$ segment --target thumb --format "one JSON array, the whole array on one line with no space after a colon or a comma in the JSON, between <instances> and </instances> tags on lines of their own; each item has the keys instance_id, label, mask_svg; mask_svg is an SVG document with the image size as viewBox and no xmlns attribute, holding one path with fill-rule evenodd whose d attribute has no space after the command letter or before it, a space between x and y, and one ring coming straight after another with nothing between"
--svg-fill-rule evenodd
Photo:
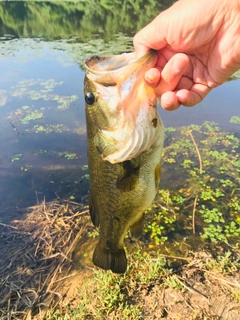
<instances>
[{"instance_id":1,"label":"thumb","mask_svg":"<svg viewBox=\"0 0 240 320\"><path fill-rule=\"evenodd\" d=\"M164 15L160 14L156 17L156 18L141 30L134 36L133 43L137 56L141 56L148 52L151 49L159 50L166 46L167 42L165 36L166 34L164 30L164 25L168 25L163 21L165 20Z\"/></svg>"}]
</instances>

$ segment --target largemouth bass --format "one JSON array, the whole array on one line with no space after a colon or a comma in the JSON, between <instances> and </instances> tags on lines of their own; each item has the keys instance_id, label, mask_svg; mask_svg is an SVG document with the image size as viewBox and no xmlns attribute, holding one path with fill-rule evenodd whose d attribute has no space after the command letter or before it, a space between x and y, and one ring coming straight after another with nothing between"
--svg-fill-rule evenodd
<instances>
[{"instance_id":1,"label":"largemouth bass","mask_svg":"<svg viewBox=\"0 0 240 320\"><path fill-rule=\"evenodd\" d=\"M157 111L157 103L155 94L152 88L146 86L144 79L145 72L155 64L157 57L156 51L152 50L138 59L134 53L103 57L93 56L85 61L86 73L84 87L86 106L86 114L88 149L88 161L90 176L89 209L92 221L95 226L100 226L100 238L93 255L93 263L103 269L109 269L116 273L125 273L127 266L127 261L124 246L124 238L129 228L131 237L138 238L142 235L144 220L144 212L152 203L156 194L160 178L160 166L164 135L164 128Z\"/></svg>"}]
</instances>

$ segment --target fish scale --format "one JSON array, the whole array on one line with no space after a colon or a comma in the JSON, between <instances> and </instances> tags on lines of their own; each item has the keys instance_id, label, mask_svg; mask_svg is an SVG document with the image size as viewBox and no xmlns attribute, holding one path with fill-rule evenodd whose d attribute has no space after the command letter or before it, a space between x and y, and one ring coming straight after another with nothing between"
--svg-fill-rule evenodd
<instances>
[{"instance_id":1,"label":"fish scale","mask_svg":"<svg viewBox=\"0 0 240 320\"><path fill-rule=\"evenodd\" d=\"M124 248L124 240L126 233L130 228L130 235L134 238L138 238L143 233L144 219L144 212L152 203L156 194L160 177L161 158L164 136L164 128L156 107L156 97L152 88L147 87L144 81L144 73L155 64L157 56L156 51L152 50L139 59L134 53L105 57L91 57L85 61L86 73L84 87L86 106L86 115L88 150L88 161L90 177L89 204L89 210L94 225L100 227L99 241L95 248L93 255L93 263L100 268L118 273L124 273L127 268L127 260ZM131 78L134 83L129 84L129 75L134 74Z\"/></svg>"}]
</instances>

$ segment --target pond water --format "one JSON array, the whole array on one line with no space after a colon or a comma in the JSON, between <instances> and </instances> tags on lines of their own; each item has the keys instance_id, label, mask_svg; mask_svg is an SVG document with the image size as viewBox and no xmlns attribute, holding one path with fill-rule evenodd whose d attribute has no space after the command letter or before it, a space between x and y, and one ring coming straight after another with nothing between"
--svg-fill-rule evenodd
<instances>
[{"instance_id":1,"label":"pond water","mask_svg":"<svg viewBox=\"0 0 240 320\"><path fill-rule=\"evenodd\" d=\"M84 69L83 62L86 57L93 54L115 54L132 50L132 36L159 12L170 5L173 1L139 1L103 1L96 1L73 2L0 2L0 9L0 132L0 220L7 222L19 214L19 209L34 205L44 199L49 201L57 197L73 199L80 202L87 193L89 185L87 170L86 138L83 90ZM181 108L174 112L166 112L159 107L160 115L166 127L178 127L193 124L201 124L205 121L214 121L224 129L239 135L239 126L228 121L234 116L240 116L240 96L239 92L240 80L233 80L212 91L204 101L194 108ZM167 179L162 176L163 184L167 186Z\"/></svg>"}]
</instances>

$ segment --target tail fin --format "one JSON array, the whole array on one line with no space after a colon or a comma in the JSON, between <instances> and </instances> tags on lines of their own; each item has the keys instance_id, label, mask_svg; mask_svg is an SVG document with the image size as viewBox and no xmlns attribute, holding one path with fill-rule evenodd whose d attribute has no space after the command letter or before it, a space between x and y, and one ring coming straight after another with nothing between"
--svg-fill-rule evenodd
<instances>
[{"instance_id":1,"label":"tail fin","mask_svg":"<svg viewBox=\"0 0 240 320\"><path fill-rule=\"evenodd\" d=\"M123 273L126 271L127 265L127 261L125 251L124 249L117 249L116 251L112 251L104 247L99 243L98 243L94 251L93 256L93 263L97 266L101 268L106 270L110 270L115 273Z\"/></svg>"}]
</instances>

